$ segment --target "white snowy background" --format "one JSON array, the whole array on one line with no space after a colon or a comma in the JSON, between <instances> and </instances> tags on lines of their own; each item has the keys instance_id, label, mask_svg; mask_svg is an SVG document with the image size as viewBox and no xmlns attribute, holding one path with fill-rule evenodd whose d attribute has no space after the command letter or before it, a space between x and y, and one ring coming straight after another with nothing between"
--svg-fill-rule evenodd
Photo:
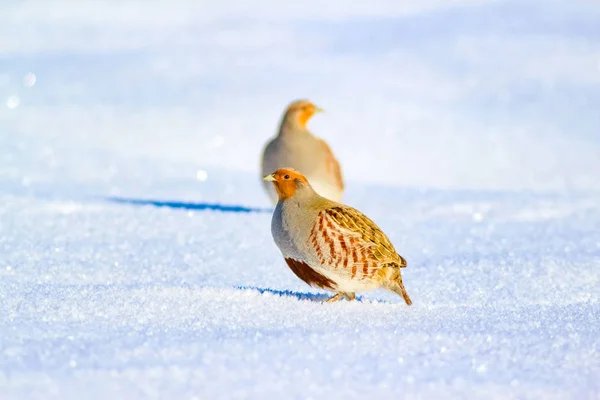
<instances>
[{"instance_id":1,"label":"white snowy background","mask_svg":"<svg viewBox=\"0 0 600 400\"><path fill-rule=\"evenodd\" d=\"M2 1L0 20L0 399L242 399L246 398L323 399L377 398L600 399L600 3L592 0L451 1L447 0L329 1L78 1L14 1ZM327 293L308 287L288 270L270 236L270 206L258 180L261 147L276 131L283 108L295 98L309 98L327 111L311 120L309 128L329 142L341 161L348 188L345 201L366 213L384 229L409 264L403 275L413 306L382 290L360 294L359 301L322 305Z\"/></svg>"}]
</instances>

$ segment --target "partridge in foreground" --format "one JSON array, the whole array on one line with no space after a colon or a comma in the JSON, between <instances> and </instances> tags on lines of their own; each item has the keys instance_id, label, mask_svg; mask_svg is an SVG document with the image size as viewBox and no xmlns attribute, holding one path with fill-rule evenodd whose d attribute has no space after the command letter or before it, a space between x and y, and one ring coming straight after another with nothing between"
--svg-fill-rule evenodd
<instances>
[{"instance_id":1,"label":"partridge in foreground","mask_svg":"<svg viewBox=\"0 0 600 400\"><path fill-rule=\"evenodd\" d=\"M329 145L322 139L314 135L305 126L313 114L324 111L308 100L297 100L289 105L282 118L277 136L269 141L263 149L262 160L262 176L270 173L279 168L290 167L302 171L310 181L315 191L326 198L336 201L341 201L344 185L340 166ZM273 204L277 203L278 196L273 187L267 182L263 182L264 187Z\"/></svg>"},{"instance_id":2,"label":"partridge in foreground","mask_svg":"<svg viewBox=\"0 0 600 400\"><path fill-rule=\"evenodd\" d=\"M401 269L407 266L406 260L397 253L389 239L374 222L356 209L327 199L316 193L307 179L300 172L290 168L281 168L262 178L272 183L278 196L278 201L272 217L271 230L274 240L289 267L296 276L311 286L336 292L327 302L334 302L344 297L350 300L355 300L355 292L383 287L400 295L409 306L412 302L402 283Z\"/></svg>"}]
</instances>

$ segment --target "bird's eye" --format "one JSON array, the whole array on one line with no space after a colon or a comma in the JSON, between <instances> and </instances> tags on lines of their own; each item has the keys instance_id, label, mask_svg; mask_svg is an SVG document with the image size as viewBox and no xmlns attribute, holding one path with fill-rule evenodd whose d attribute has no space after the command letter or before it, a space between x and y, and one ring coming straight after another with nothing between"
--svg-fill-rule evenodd
<instances>
[{"instance_id":1,"label":"bird's eye","mask_svg":"<svg viewBox=\"0 0 600 400\"><path fill-rule=\"evenodd\" d=\"M289 178L290 180L290 175L288 174L287 173L284 177L284 179L288 180Z\"/></svg>"}]
</instances>

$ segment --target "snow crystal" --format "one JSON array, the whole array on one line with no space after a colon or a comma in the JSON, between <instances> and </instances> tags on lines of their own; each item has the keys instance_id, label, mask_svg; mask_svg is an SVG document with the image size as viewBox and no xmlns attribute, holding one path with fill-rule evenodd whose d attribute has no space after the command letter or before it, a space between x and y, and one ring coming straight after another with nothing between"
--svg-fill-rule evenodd
<instances>
[{"instance_id":1,"label":"snow crystal","mask_svg":"<svg viewBox=\"0 0 600 400\"><path fill-rule=\"evenodd\" d=\"M10 109L16 109L20 104L20 98L16 95L11 95L6 101L6 106Z\"/></svg>"},{"instance_id":2,"label":"snow crystal","mask_svg":"<svg viewBox=\"0 0 600 400\"><path fill-rule=\"evenodd\" d=\"M37 78L35 74L33 73L27 73L23 79L23 82L26 87L33 87L35 84L37 80Z\"/></svg>"}]
</instances>

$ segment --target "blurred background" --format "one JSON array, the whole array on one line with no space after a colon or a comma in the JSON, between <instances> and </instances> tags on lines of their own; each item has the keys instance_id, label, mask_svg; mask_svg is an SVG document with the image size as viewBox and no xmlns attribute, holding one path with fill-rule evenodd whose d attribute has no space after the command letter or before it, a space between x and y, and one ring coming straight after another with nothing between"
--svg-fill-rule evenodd
<instances>
[{"instance_id":1,"label":"blurred background","mask_svg":"<svg viewBox=\"0 0 600 400\"><path fill-rule=\"evenodd\" d=\"M193 199L221 196L202 188L232 170L245 181L258 179L261 148L276 132L283 109L294 99L307 98L326 110L311 121L308 128L328 141L341 161L347 181L426 188L567 190L600 189L600 7L596 1L518 1L454 0L325 1L280 2L271 0L239 1L50 1L3 1L0 19L0 180L13 192L71 191L118 195L176 196ZM259 186L252 180L248 202L266 203ZM221 194L233 195L236 191L223 183Z\"/></svg>"}]
</instances>

